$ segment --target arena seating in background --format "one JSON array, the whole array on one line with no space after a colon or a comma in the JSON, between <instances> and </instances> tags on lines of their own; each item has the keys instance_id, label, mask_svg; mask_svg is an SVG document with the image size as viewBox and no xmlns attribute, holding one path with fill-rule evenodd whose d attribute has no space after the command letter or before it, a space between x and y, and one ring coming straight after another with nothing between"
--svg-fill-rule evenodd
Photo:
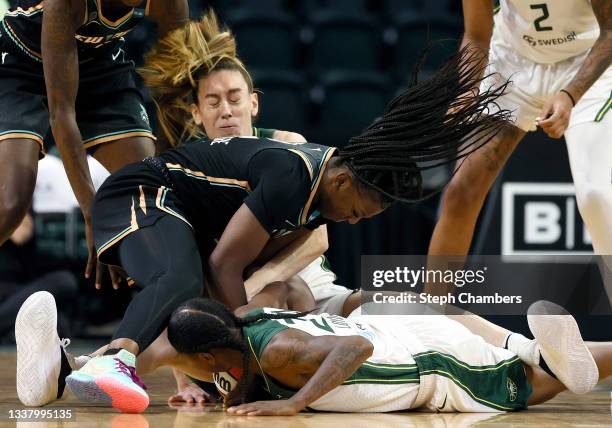
<instances>
[{"instance_id":1,"label":"arena seating in background","mask_svg":"<svg viewBox=\"0 0 612 428\"><path fill-rule=\"evenodd\" d=\"M401 77L411 70L419 60L423 51L427 49L427 56L423 64L423 69L429 71L437 69L451 55L458 50L459 42L459 36L455 20L443 17L433 17L426 20L423 15L415 14L402 14L394 18L393 32L395 32L394 66Z\"/></svg>"},{"instance_id":2,"label":"arena seating in background","mask_svg":"<svg viewBox=\"0 0 612 428\"><path fill-rule=\"evenodd\" d=\"M380 58L383 40L381 28L377 21L367 14L357 14L353 12L341 12L334 10L316 11L309 15L307 31L311 31L311 40L308 47L308 69L317 72L339 69L358 71L375 71L380 69Z\"/></svg>"},{"instance_id":3,"label":"arena seating in background","mask_svg":"<svg viewBox=\"0 0 612 428\"><path fill-rule=\"evenodd\" d=\"M367 72L333 71L320 75L312 94L313 101L317 103L313 120L313 141L334 146L342 146L347 143L349 138L364 129L371 121L382 113L389 98L391 87L391 82L385 74Z\"/></svg>"},{"instance_id":4,"label":"arena seating in background","mask_svg":"<svg viewBox=\"0 0 612 428\"><path fill-rule=\"evenodd\" d=\"M259 96L259 111L257 123L265 127L276 127L302 133L306 130L308 118L308 91L306 81L302 74L292 71L268 69L252 69L256 89L260 91ZM282 126L276 124L279 117L283 118Z\"/></svg>"},{"instance_id":5,"label":"arena seating in background","mask_svg":"<svg viewBox=\"0 0 612 428\"><path fill-rule=\"evenodd\" d=\"M240 57L248 67L271 67L275 69L293 69L298 65L299 47L299 33L296 29L297 23L292 15L279 11L260 11L239 9L227 13L227 22L238 41L238 52Z\"/></svg>"},{"instance_id":6,"label":"arena seating in background","mask_svg":"<svg viewBox=\"0 0 612 428\"><path fill-rule=\"evenodd\" d=\"M320 11L333 11L345 13L364 14L368 13L374 9L376 2L369 0L302 0L302 9L303 13L307 14Z\"/></svg>"}]
</instances>

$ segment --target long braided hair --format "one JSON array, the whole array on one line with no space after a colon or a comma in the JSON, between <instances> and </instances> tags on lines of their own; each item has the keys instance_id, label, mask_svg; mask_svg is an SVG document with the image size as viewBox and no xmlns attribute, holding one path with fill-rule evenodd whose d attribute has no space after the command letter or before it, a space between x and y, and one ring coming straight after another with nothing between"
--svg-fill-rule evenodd
<instances>
[{"instance_id":1,"label":"long braided hair","mask_svg":"<svg viewBox=\"0 0 612 428\"><path fill-rule=\"evenodd\" d=\"M249 375L248 371L250 354L250 348L242 332L242 328L264 319L280 319L297 318L308 313L285 313L269 314L263 313L255 316L245 317L237 317L223 304L215 300L204 298L194 298L187 301L172 313L168 326L168 338L171 344L178 352L188 354L209 352L213 349L235 349L243 354L243 373L238 382L238 399L244 403L249 389L248 380Z\"/></svg>"},{"instance_id":2,"label":"long braided hair","mask_svg":"<svg viewBox=\"0 0 612 428\"><path fill-rule=\"evenodd\" d=\"M507 125L511 115L510 111L499 108L495 101L505 92L508 81L499 86L477 91L479 84L491 75L482 76L482 51L467 45L453 56L430 78L418 83L415 71L411 85L387 105L383 115L372 123L359 135L352 137L347 145L339 151L340 160L347 165L359 183L367 188L376 190L382 197L383 202L388 204L394 201L415 202L426 198L440 191L443 186L425 195L422 184L422 171L452 163L467 156L488 142Z\"/></svg>"}]
</instances>

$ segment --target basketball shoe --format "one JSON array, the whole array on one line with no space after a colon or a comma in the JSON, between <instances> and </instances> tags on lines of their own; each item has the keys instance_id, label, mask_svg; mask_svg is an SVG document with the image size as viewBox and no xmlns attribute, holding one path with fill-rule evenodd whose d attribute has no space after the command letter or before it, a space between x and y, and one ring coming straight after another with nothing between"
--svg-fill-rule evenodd
<instances>
[{"instance_id":1,"label":"basketball shoe","mask_svg":"<svg viewBox=\"0 0 612 428\"><path fill-rule=\"evenodd\" d=\"M117 354L98 356L90 359L81 369L74 371L66 378L66 382L74 394L83 401L90 403L100 403L112 406L125 413L141 413L148 407L149 398L144 385L136 375L135 365L136 357L127 350L121 349Z\"/></svg>"},{"instance_id":2,"label":"basketball shoe","mask_svg":"<svg viewBox=\"0 0 612 428\"><path fill-rule=\"evenodd\" d=\"M598 368L591 353L582 339L578 325L573 317L563 308L551 302L545 301L538 301L531 305L528 311L528 321L529 327L539 346L541 357L552 373L571 391L577 394L583 394L592 390L598 382L599 376Z\"/></svg>"},{"instance_id":3,"label":"basketball shoe","mask_svg":"<svg viewBox=\"0 0 612 428\"><path fill-rule=\"evenodd\" d=\"M29 296L20 308L15 321L15 334L17 349L17 361L16 384L18 397L25 406L42 406L60 398L63 394L65 386L65 379L71 370L70 361L75 362L65 351L66 346L70 343L69 339L60 339L57 333L57 312L54 296L45 291L40 291Z\"/></svg>"}]
</instances>

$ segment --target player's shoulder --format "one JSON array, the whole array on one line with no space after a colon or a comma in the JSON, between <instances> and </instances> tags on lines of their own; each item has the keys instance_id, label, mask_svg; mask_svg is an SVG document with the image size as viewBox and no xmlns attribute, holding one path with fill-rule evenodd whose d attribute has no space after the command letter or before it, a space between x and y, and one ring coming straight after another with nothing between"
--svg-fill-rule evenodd
<instances>
[{"instance_id":1,"label":"player's shoulder","mask_svg":"<svg viewBox=\"0 0 612 428\"><path fill-rule=\"evenodd\" d=\"M272 337L262 352L260 362L264 371L273 369L277 369L286 367L297 360L299 356L304 354L307 350L309 340L312 336L302 331L289 328L280 331Z\"/></svg>"}]
</instances>

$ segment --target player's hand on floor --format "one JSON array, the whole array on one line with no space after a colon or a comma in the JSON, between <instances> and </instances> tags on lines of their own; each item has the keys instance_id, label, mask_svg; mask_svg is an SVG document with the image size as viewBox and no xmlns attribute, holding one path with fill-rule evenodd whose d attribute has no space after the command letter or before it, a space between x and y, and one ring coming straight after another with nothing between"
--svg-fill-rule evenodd
<instances>
[{"instance_id":1,"label":"player's hand on floor","mask_svg":"<svg viewBox=\"0 0 612 428\"><path fill-rule=\"evenodd\" d=\"M288 400L264 401L258 401L251 403L244 404L228 408L226 412L233 414L243 416L262 416L266 415L271 416L289 416L298 414L302 409L290 399Z\"/></svg>"},{"instance_id":2,"label":"player's hand on floor","mask_svg":"<svg viewBox=\"0 0 612 428\"><path fill-rule=\"evenodd\" d=\"M168 398L168 404L178 403L199 404L212 403L216 402L212 396L195 384L192 383L188 385L176 394Z\"/></svg>"},{"instance_id":3,"label":"player's hand on floor","mask_svg":"<svg viewBox=\"0 0 612 428\"><path fill-rule=\"evenodd\" d=\"M85 222L85 228L88 251L88 259L85 272L85 277L90 279L95 266L95 289L102 289L102 280L104 271L108 269L109 274L113 288L118 290L121 280L127 276L124 271L119 268L102 264L98 260L93 239L93 231L91 222L86 219Z\"/></svg>"},{"instance_id":4,"label":"player's hand on floor","mask_svg":"<svg viewBox=\"0 0 612 428\"><path fill-rule=\"evenodd\" d=\"M547 101L538 118L536 118L536 124L543 129L550 138L560 138L564 133L568 126L573 104L569 96L563 92L559 92Z\"/></svg>"}]
</instances>

